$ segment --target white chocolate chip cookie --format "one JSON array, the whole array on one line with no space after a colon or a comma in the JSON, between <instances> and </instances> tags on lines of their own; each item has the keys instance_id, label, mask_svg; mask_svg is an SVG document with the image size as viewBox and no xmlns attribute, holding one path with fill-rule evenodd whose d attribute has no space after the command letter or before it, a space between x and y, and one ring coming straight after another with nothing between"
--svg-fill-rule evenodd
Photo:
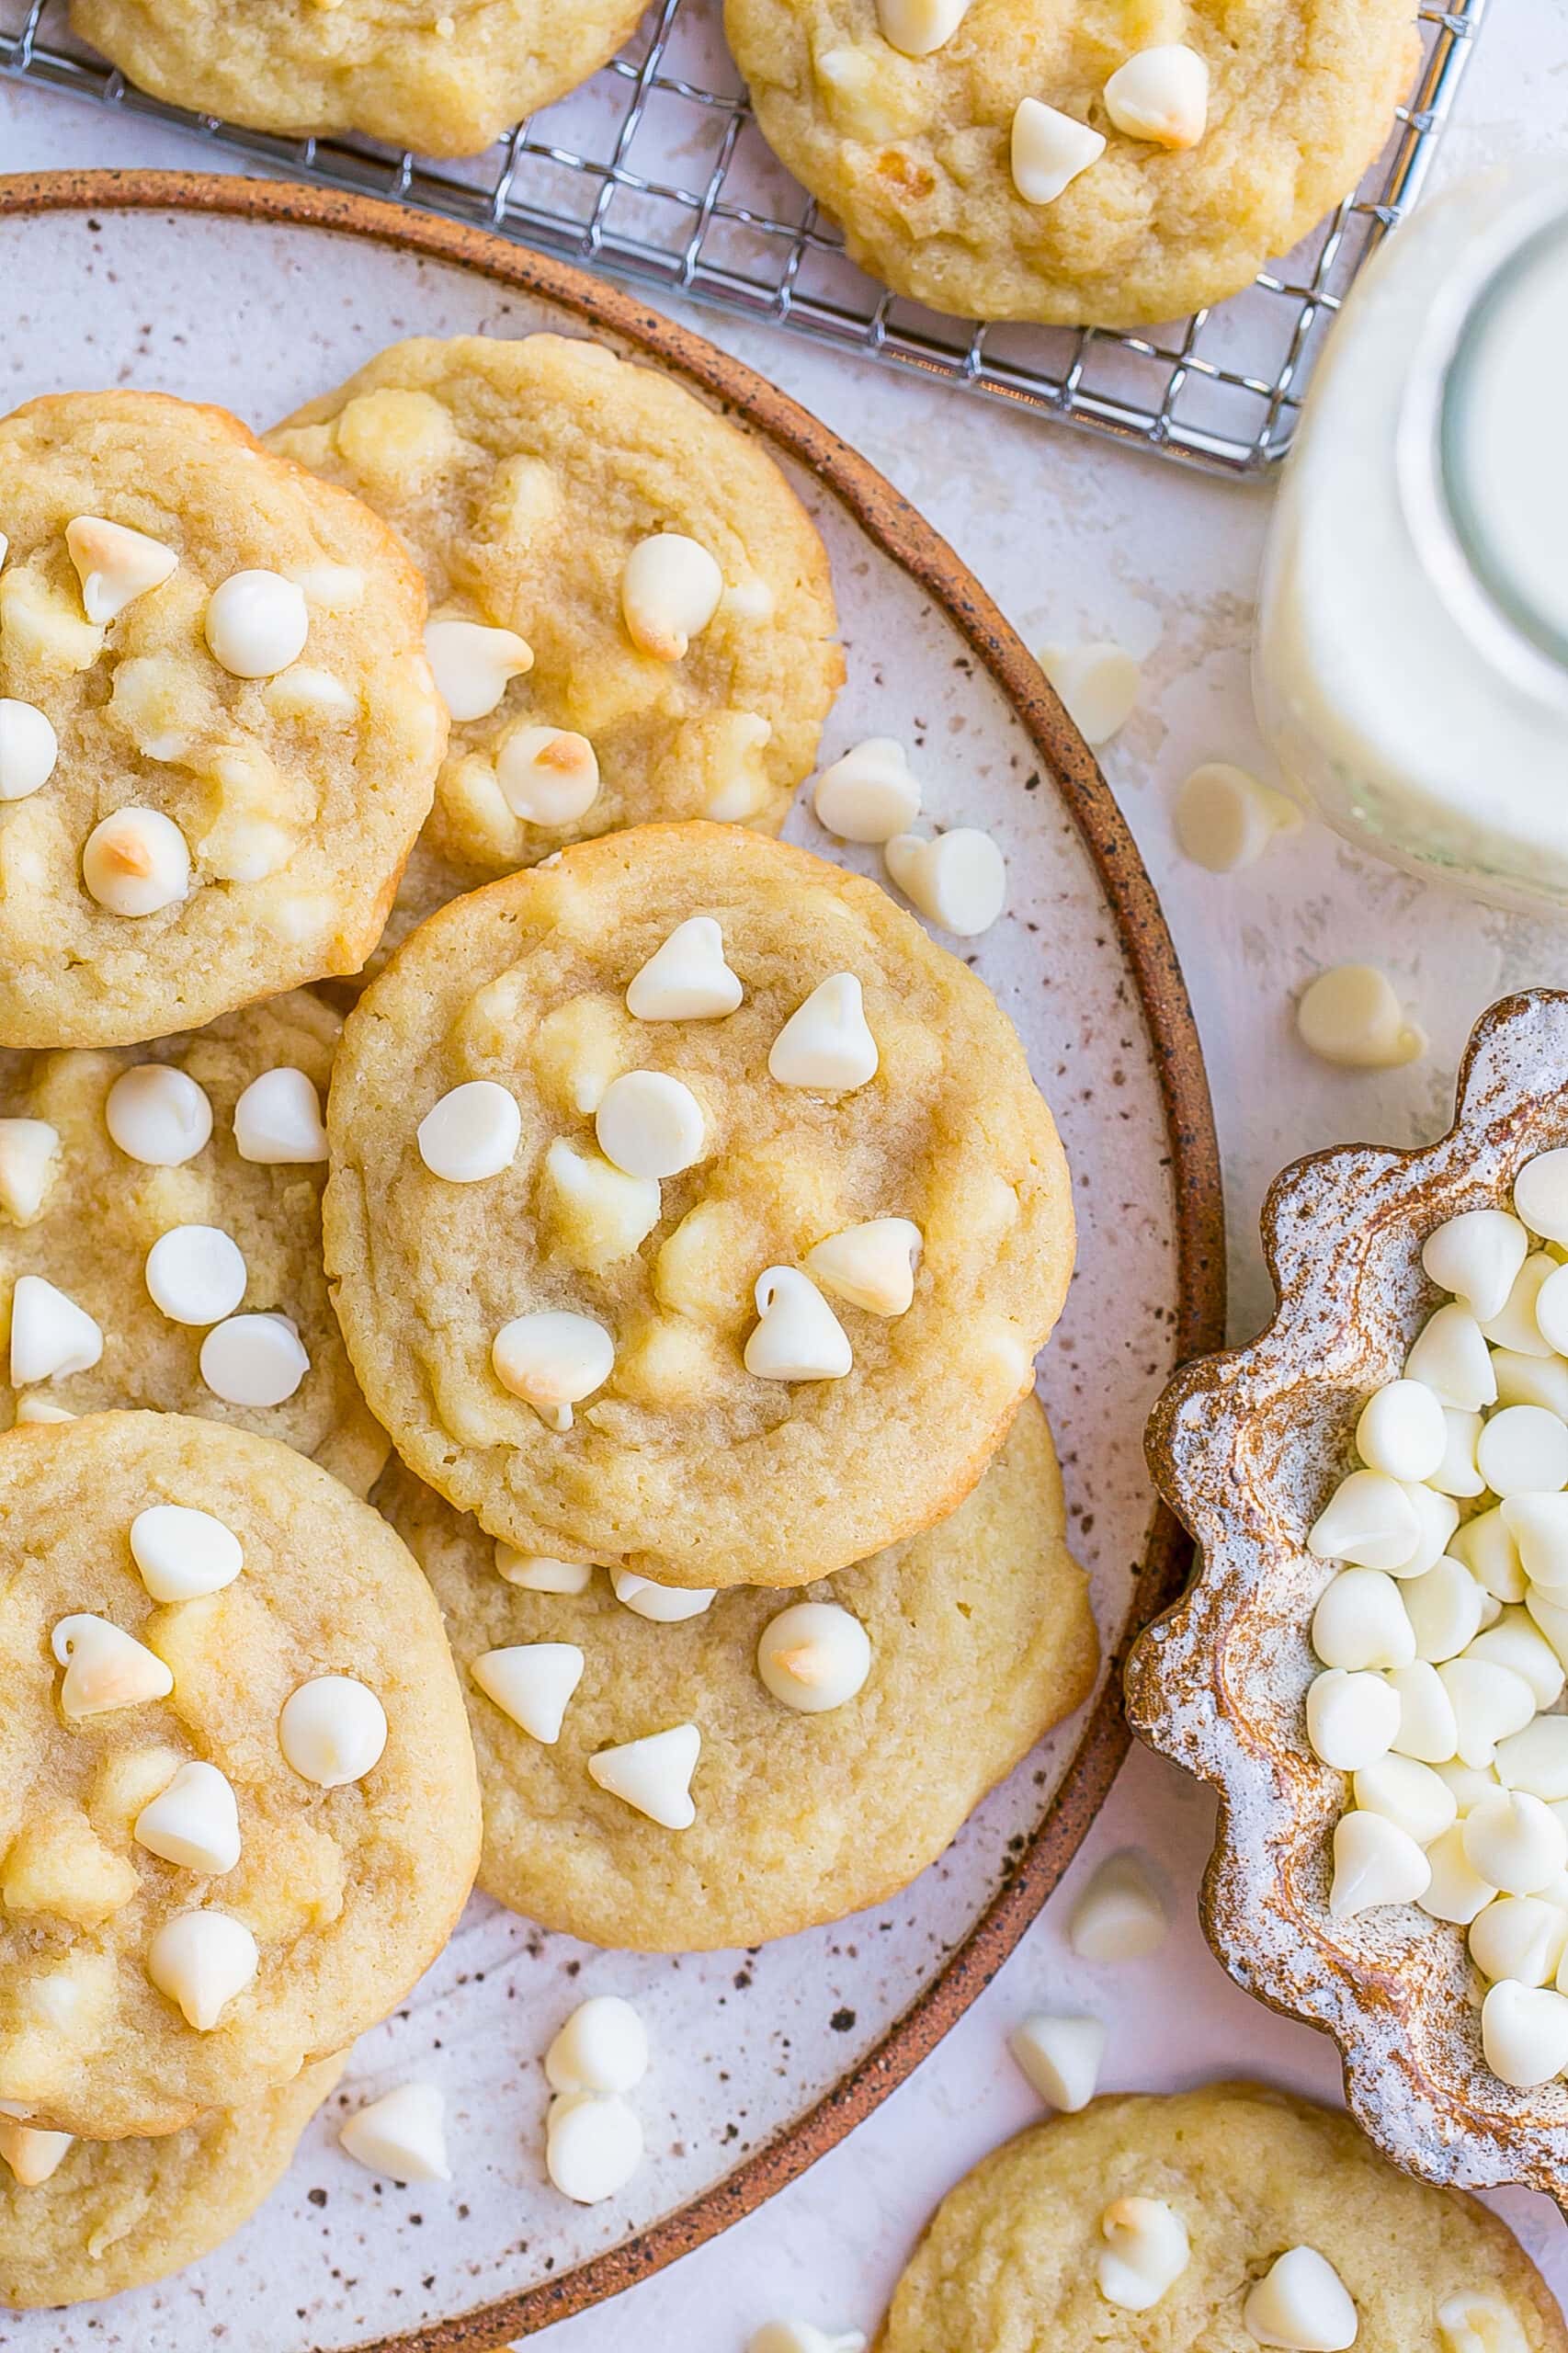
<instances>
[{"instance_id":1,"label":"white chocolate chip cookie","mask_svg":"<svg viewBox=\"0 0 1568 2353\"><path fill-rule=\"evenodd\" d=\"M406 942L347 1021L334 1076L324 1239L339 1318L368 1402L413 1470L522 1552L606 1563L686 1586L805 1584L925 1528L960 1502L1006 1432L1059 1311L1072 1262L1073 1225L1065 1159L1015 1033L984 985L870 882L743 828L693 824L641 828L580 846L443 909ZM638 1019L627 993L679 927L699 915L715 923L742 1001L729 1015ZM505 1166L479 1183L441 1177L422 1158L417 1134L437 1104L479 1079L511 1092L520 1111L518 1141ZM892 1283L885 1247L804 1264L820 1244L884 1220L899 1220L911 1298Z\"/></svg>"},{"instance_id":2,"label":"white chocolate chip cookie","mask_svg":"<svg viewBox=\"0 0 1568 2353\"><path fill-rule=\"evenodd\" d=\"M46 722L55 756L47 761L24 728L21 762L0 743L0 1043L30 1048L131 1043L194 1027L244 1004L327 974L357 972L380 936L407 851L428 810L447 724L421 642L425 597L405 553L369 508L267 450L225 412L149 392L118 391L40 398L0 422L0 527L10 542L0 575L0 710L20 705Z\"/></svg>"},{"instance_id":3,"label":"white chocolate chip cookie","mask_svg":"<svg viewBox=\"0 0 1568 2353\"><path fill-rule=\"evenodd\" d=\"M405 1549L375 1513L313 1464L270 1439L170 1414L108 1414L0 1437L0 1513L9 1560L0 1655L0 2099L20 2105L29 2124L101 2138L172 2132L209 2108L250 2102L347 2043L398 2001L443 1944L469 1891L479 1848L479 1805L471 1739L436 1604ZM381 1747L358 1741L363 1702L334 1683L307 1707L308 1742L284 1722L300 1691L335 1678L372 1694L387 1728Z\"/></svg>"},{"instance_id":4,"label":"white chocolate chip cookie","mask_svg":"<svg viewBox=\"0 0 1568 2353\"><path fill-rule=\"evenodd\" d=\"M47 1405L79 1415L110 1407L150 1407L231 1422L290 1444L363 1495L384 1464L388 1443L359 1396L332 1310L321 1259L320 1208L327 1147L322 1120L339 1018L308 991L223 1017L202 1031L142 1047L30 1054L0 1051L0 1428ZM261 1401L248 1371L264 1354L288 1358L284 1374ZM50 1371L76 1328L69 1309L85 1317L100 1336L92 1362L90 1339ZM24 1284L21 1340L35 1333L33 1358L17 1362L17 1286ZM263 1316L285 1320L287 1331L259 1324Z\"/></svg>"}]
</instances>

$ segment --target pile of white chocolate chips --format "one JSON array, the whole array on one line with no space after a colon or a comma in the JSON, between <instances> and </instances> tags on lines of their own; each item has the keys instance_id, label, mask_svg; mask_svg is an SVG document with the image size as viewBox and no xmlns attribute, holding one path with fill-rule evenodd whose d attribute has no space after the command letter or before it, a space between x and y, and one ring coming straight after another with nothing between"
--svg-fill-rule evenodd
<instances>
[{"instance_id":1,"label":"pile of white chocolate chips","mask_svg":"<svg viewBox=\"0 0 1568 2353\"><path fill-rule=\"evenodd\" d=\"M1438 1227L1422 1250L1425 1270L1451 1298L1427 1319L1399 1378L1370 1396L1356 1427L1360 1466L1342 1482L1307 1537L1312 1553L1341 1565L1321 1596L1312 1623L1312 1644L1324 1667L1307 1692L1307 1738L1321 1761L1352 1777L1353 1806L1335 1827L1331 1913L1342 1919L1380 1904L1410 1904L1468 1930L1470 1954L1486 1987L1480 2022L1486 2064L1508 2086L1532 2087L1568 2069L1568 1713L1560 1712L1568 1658L1568 1150L1531 1158L1516 1177L1513 1210L1471 1210Z\"/></svg>"}]
</instances>

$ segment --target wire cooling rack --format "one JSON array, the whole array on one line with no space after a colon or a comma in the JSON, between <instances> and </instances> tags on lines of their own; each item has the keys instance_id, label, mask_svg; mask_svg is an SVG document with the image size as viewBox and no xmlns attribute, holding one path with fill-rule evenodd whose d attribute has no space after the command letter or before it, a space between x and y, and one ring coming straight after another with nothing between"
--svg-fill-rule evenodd
<instances>
[{"instance_id":1,"label":"wire cooling rack","mask_svg":"<svg viewBox=\"0 0 1568 2353\"><path fill-rule=\"evenodd\" d=\"M1369 253L1417 199L1489 0L1421 6L1422 66L1411 100L1361 188L1292 254L1238 296L1161 330L1122 334L955 321L889 293L848 261L835 230L766 149L722 36L719 0L657 0L628 49L574 95L524 121L477 160L441 164L353 136L301 140L269 136L168 106L138 90L70 35L62 0L0 0L0 74L157 120L290 173L485 225L522 243L1025 409L1222 472L1257 475L1285 454L1322 334Z\"/></svg>"}]
</instances>

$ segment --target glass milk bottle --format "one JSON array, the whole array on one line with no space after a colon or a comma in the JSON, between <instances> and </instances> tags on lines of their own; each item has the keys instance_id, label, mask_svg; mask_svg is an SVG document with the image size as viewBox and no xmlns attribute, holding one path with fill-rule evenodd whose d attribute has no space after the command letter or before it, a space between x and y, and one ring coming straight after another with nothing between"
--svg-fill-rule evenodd
<instances>
[{"instance_id":1,"label":"glass milk bottle","mask_svg":"<svg viewBox=\"0 0 1568 2353\"><path fill-rule=\"evenodd\" d=\"M1281 490L1267 550L1253 678L1260 722L1295 792L1344 836L1415 872L1439 875L1505 904L1568 907L1568 166L1559 160L1495 173L1454 188L1394 233L1361 276L1332 333Z\"/></svg>"}]
</instances>

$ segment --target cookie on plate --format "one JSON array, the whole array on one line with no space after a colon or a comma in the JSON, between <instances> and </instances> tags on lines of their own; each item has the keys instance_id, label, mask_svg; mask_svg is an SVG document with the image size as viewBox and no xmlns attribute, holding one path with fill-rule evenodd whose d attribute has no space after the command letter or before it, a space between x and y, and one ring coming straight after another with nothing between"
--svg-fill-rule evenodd
<instances>
[{"instance_id":1,"label":"cookie on plate","mask_svg":"<svg viewBox=\"0 0 1568 2353\"><path fill-rule=\"evenodd\" d=\"M886 1900L946 1847L982 1796L1093 1687L1097 1646L1083 1574L1067 1550L1062 1484L1045 1415L1031 1398L980 1484L949 1519L798 1596L736 1587L709 1599L619 1577L624 1602L597 1572L576 1592L530 1589L512 1576L576 1582L555 1568L533 1568L394 1465L376 1498L426 1570L439 1599L467 1697L480 1769L485 1831L480 1885L531 1919L607 1946L664 1951L754 1945ZM696 1767L685 1779L695 1819L674 1832L591 1778L591 1757L679 1726L699 1733ZM544 1677L577 1676L554 1741L535 1737L496 1695L508 1698L544 1733L553 1722L532 1713ZM771 1685L759 1673L759 1644L770 1657Z\"/></svg>"},{"instance_id":2,"label":"cookie on plate","mask_svg":"<svg viewBox=\"0 0 1568 2353\"><path fill-rule=\"evenodd\" d=\"M873 2353L1098 2353L1108 2346L1175 2353L1288 2345L1355 2345L1358 2353L1565 2352L1568 2328L1540 2276L1501 2220L1463 2192L1424 2185L1390 2165L1347 2117L1252 2083L1221 2083L1172 2096L1115 2096L1030 2129L984 2160L941 2203L898 2287Z\"/></svg>"},{"instance_id":3,"label":"cookie on plate","mask_svg":"<svg viewBox=\"0 0 1568 2353\"><path fill-rule=\"evenodd\" d=\"M108 2142L41 2135L22 2123L0 2120L0 2305L25 2310L96 2300L160 2279L203 2256L244 2224L282 2178L312 2115L331 2092L342 2070L340 2056L309 2064L290 2083L239 2109L210 2110L176 2133Z\"/></svg>"},{"instance_id":4,"label":"cookie on plate","mask_svg":"<svg viewBox=\"0 0 1568 2353\"><path fill-rule=\"evenodd\" d=\"M478 1791L466 1716L435 1600L406 1550L378 1515L313 1464L275 1441L175 1415L112 1413L0 1438L0 1519L8 1566L0 1653L0 2095L35 2124L105 2139L174 2131L208 2108L243 2106L346 2045L394 2006L444 1943L471 1887L480 1846Z\"/></svg>"},{"instance_id":5,"label":"cookie on plate","mask_svg":"<svg viewBox=\"0 0 1568 2353\"><path fill-rule=\"evenodd\" d=\"M422 647L424 589L397 540L366 506L269 452L225 412L153 393L119 391L39 398L0 422L0 1044L34 1048L132 1043L199 1025L238 1006L362 963L380 935L404 858L429 807L447 724Z\"/></svg>"},{"instance_id":6,"label":"cookie on plate","mask_svg":"<svg viewBox=\"0 0 1568 2353\"><path fill-rule=\"evenodd\" d=\"M323 1240L341 1325L367 1401L412 1470L522 1552L609 1563L686 1586L804 1585L924 1529L961 1502L1006 1430L1061 1307L1073 1259L1073 1221L1065 1158L1015 1032L986 987L873 883L744 828L692 823L610 835L458 901L419 926L347 1022L332 1089Z\"/></svg>"},{"instance_id":7,"label":"cookie on plate","mask_svg":"<svg viewBox=\"0 0 1568 2353\"><path fill-rule=\"evenodd\" d=\"M418 339L394 346L270 435L270 445L355 492L396 528L423 566L432 610L427 642L454 723L425 842L439 858L489 876L533 862L565 844L644 821L713 816L776 833L814 757L821 726L844 676L826 552L797 495L760 443L669 377L587 340L538 333L520 338Z\"/></svg>"},{"instance_id":8,"label":"cookie on plate","mask_svg":"<svg viewBox=\"0 0 1568 2353\"><path fill-rule=\"evenodd\" d=\"M267 131L302 137L354 131L434 156L477 154L518 119L548 105L590 76L631 36L642 12L642 0L446 0L439 11L415 0L253 0L239 13L203 0L72 0L72 25L142 87L173 104Z\"/></svg>"},{"instance_id":9,"label":"cookie on plate","mask_svg":"<svg viewBox=\"0 0 1568 2353\"><path fill-rule=\"evenodd\" d=\"M224 1017L202 1031L142 1047L29 1054L0 1049L0 1334L8 1334L9 1355L0 1356L0 1426L127 1406L176 1411L232 1423L291 1445L363 1495L385 1462L388 1442L359 1395L329 1300L321 1254L320 1203L327 1156L322 1109L341 1022L312 992L300 991Z\"/></svg>"},{"instance_id":10,"label":"cookie on plate","mask_svg":"<svg viewBox=\"0 0 1568 2353\"><path fill-rule=\"evenodd\" d=\"M1257 8L1225 0L725 0L725 26L764 135L790 169L842 225L851 256L891 288L937 310L972 317L1121 327L1177 318L1247 286L1267 258L1285 254L1355 186L1389 135L1419 57L1413 0L1278 0Z\"/></svg>"}]
</instances>

